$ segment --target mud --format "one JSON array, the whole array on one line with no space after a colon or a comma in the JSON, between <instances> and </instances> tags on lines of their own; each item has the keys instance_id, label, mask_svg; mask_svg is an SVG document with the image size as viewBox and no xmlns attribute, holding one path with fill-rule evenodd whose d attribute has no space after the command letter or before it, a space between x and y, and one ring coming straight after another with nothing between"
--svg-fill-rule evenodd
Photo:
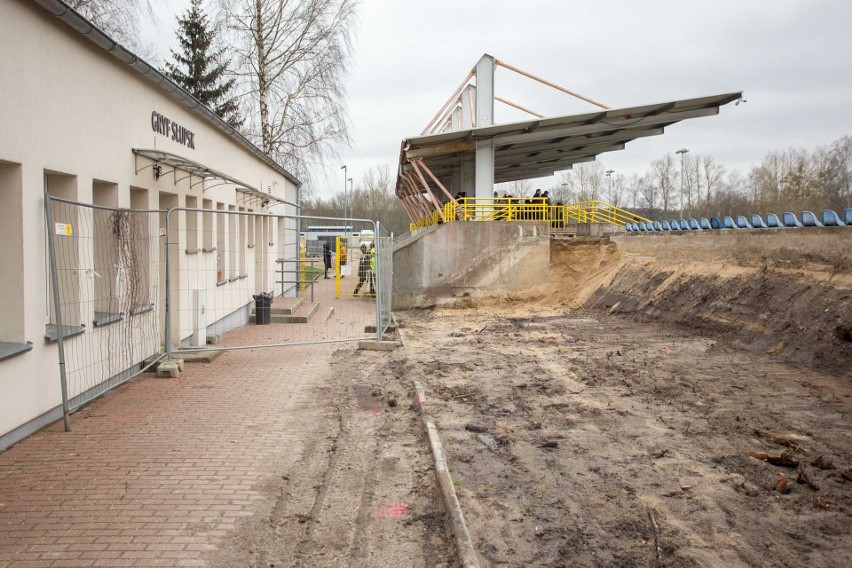
<instances>
[{"instance_id":1,"label":"mud","mask_svg":"<svg viewBox=\"0 0 852 568\"><path fill-rule=\"evenodd\" d=\"M605 238L552 241L550 280L525 294L509 298L458 299L452 307L399 314L408 345L398 362L407 376L421 380L442 434L465 514L484 566L852 566L852 484L852 441L848 430L852 400L852 276L847 257L799 259L794 264L745 257L716 263L627 255Z\"/></svg>"},{"instance_id":2,"label":"mud","mask_svg":"<svg viewBox=\"0 0 852 568\"><path fill-rule=\"evenodd\" d=\"M852 443L848 434L852 397L849 372L830 375L781 364L768 355L745 350L723 338L709 338L663 322L630 319L594 311L573 311L517 304L403 314L407 348L396 360L406 376L423 381L431 413L436 417L463 508L480 557L485 566L847 566L852 564L850 541L852 486L842 472L852 465ZM748 455L755 450L777 455L788 451L816 487L796 482L797 472ZM829 461L834 469L820 469Z\"/></svg>"},{"instance_id":3,"label":"mud","mask_svg":"<svg viewBox=\"0 0 852 568\"><path fill-rule=\"evenodd\" d=\"M324 423L325 435L307 442L294 466L281 473L281 478L263 488L263 511L244 520L237 531L207 558L208 565L215 567L278 567L399 566L451 568L456 566L454 545L450 535L418 412L413 408L411 387L396 374L388 354L343 348L332 357L335 380L318 389L314 396L327 402L327 409L315 419Z\"/></svg>"}]
</instances>

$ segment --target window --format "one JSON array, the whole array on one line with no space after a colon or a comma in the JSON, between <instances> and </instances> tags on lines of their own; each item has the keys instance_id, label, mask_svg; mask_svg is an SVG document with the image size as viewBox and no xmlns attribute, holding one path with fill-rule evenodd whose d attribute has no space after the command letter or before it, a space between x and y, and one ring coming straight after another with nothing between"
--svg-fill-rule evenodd
<instances>
[{"instance_id":1,"label":"window","mask_svg":"<svg viewBox=\"0 0 852 568\"><path fill-rule=\"evenodd\" d=\"M213 203L211 200L203 199L202 203L202 207L204 210L202 213L202 250L205 252L212 252L214 245L214 221L212 209L213 209Z\"/></svg>"},{"instance_id":2,"label":"window","mask_svg":"<svg viewBox=\"0 0 852 568\"><path fill-rule=\"evenodd\" d=\"M74 326L82 331L81 323L87 319L82 315L80 296L80 280L76 270L62 270L62 267L80 267L78 239L74 236L80 229L78 206L53 201L51 207L54 225L46 229L53 232L57 262L59 268L58 283L60 302L63 313L63 325ZM77 176L52 172L45 172L44 181L48 194L59 198L76 201L78 197ZM56 314L49 261L47 256L46 271L46 283L48 335L51 335L50 325L55 336ZM56 224L64 224L70 226L70 235L56 235ZM45 249L48 250L48 244L45 240Z\"/></svg>"},{"instance_id":3,"label":"window","mask_svg":"<svg viewBox=\"0 0 852 568\"><path fill-rule=\"evenodd\" d=\"M87 279L92 288L93 296L94 322L96 326L117 321L122 317L122 309L121 284L127 280L126 255L120 255L120 245L123 239L128 239L132 220L131 213L117 211L118 197L118 186L114 183L93 180L92 191L92 201L94 205L113 209L88 208L80 210L82 215L91 217L91 226L86 235L80 235L90 240L90 248L83 253L91 254L93 271L87 274ZM132 243L126 240L127 247L132 247Z\"/></svg>"},{"instance_id":4,"label":"window","mask_svg":"<svg viewBox=\"0 0 852 568\"><path fill-rule=\"evenodd\" d=\"M185 214L186 235L185 240L186 252L198 252L198 221L199 213L196 211L186 211ZM186 196L186 205L187 209L194 209L198 208L198 201L196 197Z\"/></svg>"},{"instance_id":5,"label":"window","mask_svg":"<svg viewBox=\"0 0 852 568\"><path fill-rule=\"evenodd\" d=\"M246 259L247 237L246 230L247 232L247 217L245 214L245 209L240 206L239 211L239 266L238 268L239 272L238 276L242 277L246 275Z\"/></svg>"},{"instance_id":6,"label":"window","mask_svg":"<svg viewBox=\"0 0 852 568\"><path fill-rule=\"evenodd\" d=\"M3 221L0 225L0 241L3 245L0 249L0 266L4 266L0 273L0 296L3 300L0 304L0 341L6 342L21 343L25 342L24 311L24 244L23 240L22 171L21 165L0 161L0 209L3 213Z\"/></svg>"},{"instance_id":7,"label":"window","mask_svg":"<svg viewBox=\"0 0 852 568\"><path fill-rule=\"evenodd\" d=\"M216 266L217 274L216 279L217 285L222 284L226 282L226 231L227 215L221 211L225 211L225 204L217 204L217 209L221 212L217 213L216 226L216 234L217 262Z\"/></svg>"},{"instance_id":8,"label":"window","mask_svg":"<svg viewBox=\"0 0 852 568\"><path fill-rule=\"evenodd\" d=\"M238 266L238 249L240 220L236 212L236 206L230 205L227 210L233 214L227 215L228 221L228 274L229 280L236 279L238 276L237 270Z\"/></svg>"}]
</instances>

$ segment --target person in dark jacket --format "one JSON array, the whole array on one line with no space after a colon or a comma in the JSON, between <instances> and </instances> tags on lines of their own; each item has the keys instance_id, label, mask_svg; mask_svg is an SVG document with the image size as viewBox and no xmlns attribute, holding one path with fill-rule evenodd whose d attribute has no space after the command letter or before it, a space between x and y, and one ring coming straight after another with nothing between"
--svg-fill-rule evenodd
<instances>
[{"instance_id":1,"label":"person in dark jacket","mask_svg":"<svg viewBox=\"0 0 852 568\"><path fill-rule=\"evenodd\" d=\"M371 256L366 244L362 244L360 248L362 255L360 261L359 260L358 273L359 281L353 294L357 296L365 281L369 280L370 295L375 295L375 290L373 286L373 280L371 277Z\"/></svg>"},{"instance_id":2,"label":"person in dark jacket","mask_svg":"<svg viewBox=\"0 0 852 568\"><path fill-rule=\"evenodd\" d=\"M328 271L332 266L330 246L329 246L328 242L324 242L323 247L323 257L324 261L325 273L324 278L329 280Z\"/></svg>"}]
</instances>

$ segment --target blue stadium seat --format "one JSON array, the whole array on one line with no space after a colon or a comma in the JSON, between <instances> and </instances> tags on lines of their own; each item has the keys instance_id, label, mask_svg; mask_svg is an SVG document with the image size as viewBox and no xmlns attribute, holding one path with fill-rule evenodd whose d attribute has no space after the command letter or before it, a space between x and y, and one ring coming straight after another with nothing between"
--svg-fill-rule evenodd
<instances>
[{"instance_id":1,"label":"blue stadium seat","mask_svg":"<svg viewBox=\"0 0 852 568\"><path fill-rule=\"evenodd\" d=\"M822 227L823 225L817 218L813 212L809 211L802 211L802 224L807 227Z\"/></svg>"},{"instance_id":2,"label":"blue stadium seat","mask_svg":"<svg viewBox=\"0 0 852 568\"><path fill-rule=\"evenodd\" d=\"M751 217L751 224L753 228L768 228L768 227L761 217L760 215L754 214Z\"/></svg>"},{"instance_id":3,"label":"blue stadium seat","mask_svg":"<svg viewBox=\"0 0 852 568\"><path fill-rule=\"evenodd\" d=\"M843 210L842 214L842 218L845 224L848 225L852 225L852 209L848 208Z\"/></svg>"},{"instance_id":4,"label":"blue stadium seat","mask_svg":"<svg viewBox=\"0 0 852 568\"><path fill-rule=\"evenodd\" d=\"M803 226L794 213L790 212L784 212L782 216L783 223L784 227L801 227Z\"/></svg>"},{"instance_id":5,"label":"blue stadium seat","mask_svg":"<svg viewBox=\"0 0 852 568\"><path fill-rule=\"evenodd\" d=\"M702 217L699 221L699 222L701 229L709 230L712 228L710 220L704 217Z\"/></svg>"},{"instance_id":6,"label":"blue stadium seat","mask_svg":"<svg viewBox=\"0 0 852 568\"><path fill-rule=\"evenodd\" d=\"M717 217L712 217L710 220L711 228L714 229L721 229L723 228L723 224L721 220Z\"/></svg>"},{"instance_id":7,"label":"blue stadium seat","mask_svg":"<svg viewBox=\"0 0 852 568\"><path fill-rule=\"evenodd\" d=\"M725 229L736 229L737 227L736 223L732 217L730 216L724 216L724 221L723 219Z\"/></svg>"},{"instance_id":8,"label":"blue stadium seat","mask_svg":"<svg viewBox=\"0 0 852 568\"><path fill-rule=\"evenodd\" d=\"M667 220L663 220L661 223L662 229L665 231L671 231L671 227L668 221Z\"/></svg>"},{"instance_id":9,"label":"blue stadium seat","mask_svg":"<svg viewBox=\"0 0 852 568\"><path fill-rule=\"evenodd\" d=\"M680 219L679 224L680 230L689 230L689 226L687 221L684 219Z\"/></svg>"},{"instance_id":10,"label":"blue stadium seat","mask_svg":"<svg viewBox=\"0 0 852 568\"><path fill-rule=\"evenodd\" d=\"M634 232L638 232L640 231L638 223L634 223L636 222L632 223L633 230Z\"/></svg>"},{"instance_id":11,"label":"blue stadium seat","mask_svg":"<svg viewBox=\"0 0 852 568\"><path fill-rule=\"evenodd\" d=\"M632 227L631 223L627 223L626 222L625 227L626 232L631 233L632 231Z\"/></svg>"},{"instance_id":12,"label":"blue stadium seat","mask_svg":"<svg viewBox=\"0 0 852 568\"><path fill-rule=\"evenodd\" d=\"M639 231L641 232L645 232L648 230L644 221L640 221L639 224Z\"/></svg>"},{"instance_id":13,"label":"blue stadium seat","mask_svg":"<svg viewBox=\"0 0 852 568\"><path fill-rule=\"evenodd\" d=\"M821 216L823 225L828 226L842 226L847 225L840 218L837 213L832 210L823 210Z\"/></svg>"},{"instance_id":14,"label":"blue stadium seat","mask_svg":"<svg viewBox=\"0 0 852 568\"><path fill-rule=\"evenodd\" d=\"M771 213L766 215L766 223L769 228L778 228L783 227L777 215Z\"/></svg>"},{"instance_id":15,"label":"blue stadium seat","mask_svg":"<svg viewBox=\"0 0 852 568\"><path fill-rule=\"evenodd\" d=\"M688 221L688 225L690 230L699 230L701 229L699 225L697 220L694 218L690 218Z\"/></svg>"},{"instance_id":16,"label":"blue stadium seat","mask_svg":"<svg viewBox=\"0 0 852 568\"><path fill-rule=\"evenodd\" d=\"M672 219L668 222L670 223L671 230L675 231L680 230L680 228L679 224L676 219Z\"/></svg>"},{"instance_id":17,"label":"blue stadium seat","mask_svg":"<svg viewBox=\"0 0 852 568\"><path fill-rule=\"evenodd\" d=\"M746 217L741 215L736 217L736 223L738 228L748 229L753 228Z\"/></svg>"}]
</instances>

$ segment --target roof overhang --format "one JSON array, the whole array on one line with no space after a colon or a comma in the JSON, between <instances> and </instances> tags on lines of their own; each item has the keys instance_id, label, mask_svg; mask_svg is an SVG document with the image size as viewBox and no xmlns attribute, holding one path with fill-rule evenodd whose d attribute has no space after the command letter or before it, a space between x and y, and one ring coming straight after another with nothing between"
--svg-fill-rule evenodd
<instances>
[{"instance_id":1,"label":"roof overhang","mask_svg":"<svg viewBox=\"0 0 852 568\"><path fill-rule=\"evenodd\" d=\"M232 184L238 195L237 201L248 204L266 206L271 202L296 206L295 204L258 189L234 177L179 155L154 149L132 149L136 162L135 170L137 174L150 167L154 172L155 177L159 179L170 174L176 184L188 179L190 188L202 184L202 192L218 186ZM142 157L150 161L148 165L140 166L138 158ZM172 169L166 171L162 170L163 165Z\"/></svg>"},{"instance_id":2,"label":"roof overhang","mask_svg":"<svg viewBox=\"0 0 852 568\"><path fill-rule=\"evenodd\" d=\"M400 170L396 190L398 196L404 184L402 176L412 171L411 159L421 159L436 177L445 180L451 179L462 167L462 162L473 157L478 142L492 140L494 149L494 182L499 183L551 175L557 171L569 169L576 163L592 161L602 153L624 149L627 142L640 138L662 134L667 126L688 119L717 115L720 107L741 98L742 92L724 94L627 108L592 112L585 114L556 117L413 137L403 140L400 157Z\"/></svg>"}]
</instances>

